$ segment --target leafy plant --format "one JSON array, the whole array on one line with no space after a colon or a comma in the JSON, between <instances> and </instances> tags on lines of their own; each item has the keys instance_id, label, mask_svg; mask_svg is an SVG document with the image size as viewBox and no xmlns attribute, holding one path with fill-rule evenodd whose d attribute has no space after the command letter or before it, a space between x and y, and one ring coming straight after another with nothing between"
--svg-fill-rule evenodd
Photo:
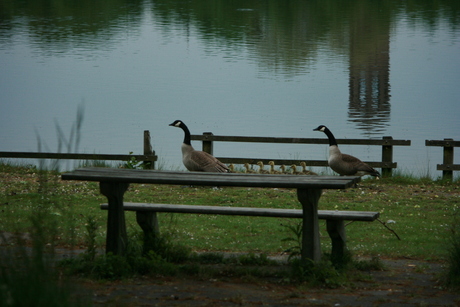
<instances>
[{"instance_id":1,"label":"leafy plant","mask_svg":"<svg viewBox=\"0 0 460 307\"><path fill-rule=\"evenodd\" d=\"M84 254L88 261L94 261L96 257L97 249L96 239L98 226L97 222L94 216L90 216L87 218L86 229L87 230L86 237L86 242L87 248L85 254Z\"/></svg>"},{"instance_id":2,"label":"leafy plant","mask_svg":"<svg viewBox=\"0 0 460 307\"><path fill-rule=\"evenodd\" d=\"M171 243L168 235L155 237L154 244L145 249L143 247L143 242L141 233L137 231L130 233L129 243L125 255L115 255L111 253L100 255L96 255L95 242L94 238L96 233L97 224L93 218L89 218L87 226L88 249L78 257L61 261L61 266L68 269L69 273L74 274L78 274L98 279L121 279L137 275L143 275L156 274L172 276L177 274L179 268L173 264L183 262L189 259L190 249L177 244Z\"/></svg>"},{"instance_id":3,"label":"leafy plant","mask_svg":"<svg viewBox=\"0 0 460 307\"><path fill-rule=\"evenodd\" d=\"M169 262L176 263L180 263L186 261L189 257L191 253L191 248L178 244L173 243L172 236L171 234L166 233L162 235L153 238L153 244L145 249L148 251L153 251L164 259Z\"/></svg>"},{"instance_id":4,"label":"leafy plant","mask_svg":"<svg viewBox=\"0 0 460 307\"><path fill-rule=\"evenodd\" d=\"M142 168L142 161L138 161L135 157L131 157L130 160L126 161L124 165L124 168L131 169L135 169ZM131 151L130 150L129 155L131 155L134 153Z\"/></svg>"},{"instance_id":5,"label":"leafy plant","mask_svg":"<svg viewBox=\"0 0 460 307\"><path fill-rule=\"evenodd\" d=\"M294 244L284 251L285 253L289 253L289 260L293 257L301 255L302 251L302 234L303 226L302 222L298 222L298 223L286 225L284 224L281 225L285 227L294 235L291 237L284 238L280 241L285 242L294 242L292 243Z\"/></svg>"},{"instance_id":6,"label":"leafy plant","mask_svg":"<svg viewBox=\"0 0 460 307\"><path fill-rule=\"evenodd\" d=\"M60 273L54 265L55 261L54 249L58 235L58 222L62 216L63 208L58 195L58 185L56 173L47 171L43 169L33 169L38 174L36 190L31 192L35 196L33 211L28 213L26 218L30 224L29 231L31 237L32 249L28 248L23 240L18 239L13 248L2 248L0 255L0 306L88 306L85 297L75 295L75 288Z\"/></svg>"},{"instance_id":7,"label":"leafy plant","mask_svg":"<svg viewBox=\"0 0 460 307\"><path fill-rule=\"evenodd\" d=\"M118 279L130 276L132 271L131 267L127 260L127 258L119 255L115 255L111 253L108 253L97 257L93 260L93 264L90 272L92 276L103 279Z\"/></svg>"},{"instance_id":8,"label":"leafy plant","mask_svg":"<svg viewBox=\"0 0 460 307\"><path fill-rule=\"evenodd\" d=\"M454 221L451 227L451 234L449 242L449 246L447 252L447 267L444 273L444 282L446 286L451 288L460 289L460 221L458 217L454 219Z\"/></svg>"},{"instance_id":9,"label":"leafy plant","mask_svg":"<svg viewBox=\"0 0 460 307\"><path fill-rule=\"evenodd\" d=\"M329 288L337 288L341 286L347 282L346 274L341 274L334 266L329 260L324 259L318 262L314 262L313 260L306 259L308 260L295 259L291 264L291 276L293 281L306 283L313 287L320 286L325 286Z\"/></svg>"}]
</instances>

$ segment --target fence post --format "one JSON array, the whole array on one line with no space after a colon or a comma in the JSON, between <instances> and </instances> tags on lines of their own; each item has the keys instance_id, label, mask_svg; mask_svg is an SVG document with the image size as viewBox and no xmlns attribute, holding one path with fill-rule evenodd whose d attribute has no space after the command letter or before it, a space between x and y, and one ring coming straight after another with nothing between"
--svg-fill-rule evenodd
<instances>
[{"instance_id":1,"label":"fence post","mask_svg":"<svg viewBox=\"0 0 460 307\"><path fill-rule=\"evenodd\" d=\"M144 155L153 156L155 155L155 151L154 153L151 143L150 131L146 130L144 132ZM143 168L146 169L155 169L155 161L144 161L143 164Z\"/></svg>"},{"instance_id":2,"label":"fence post","mask_svg":"<svg viewBox=\"0 0 460 307\"><path fill-rule=\"evenodd\" d=\"M450 165L454 163L454 154L453 139L449 138L444 139L445 143L443 149L443 163L444 165L449 164L451 164ZM443 170L443 179L453 180L453 170Z\"/></svg>"},{"instance_id":3,"label":"fence post","mask_svg":"<svg viewBox=\"0 0 460 307\"><path fill-rule=\"evenodd\" d=\"M213 142L207 139L208 136L212 136L214 134L211 132L204 132L203 134L204 138L202 142L202 150L212 155L213 155Z\"/></svg>"},{"instance_id":4,"label":"fence post","mask_svg":"<svg viewBox=\"0 0 460 307\"><path fill-rule=\"evenodd\" d=\"M385 136L384 135L383 140L387 140L383 146L382 147L382 162L386 162L391 163L393 162L393 146L391 140L393 140L394 139L390 136ZM382 168L382 177L391 177L392 175L392 169L391 167L389 168Z\"/></svg>"}]
</instances>

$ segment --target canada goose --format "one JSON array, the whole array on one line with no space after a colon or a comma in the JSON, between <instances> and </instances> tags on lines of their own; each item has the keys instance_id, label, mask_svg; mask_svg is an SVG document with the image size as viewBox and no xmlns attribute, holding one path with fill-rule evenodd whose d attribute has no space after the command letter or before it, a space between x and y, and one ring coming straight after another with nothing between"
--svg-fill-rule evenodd
<instances>
[{"instance_id":1,"label":"canada goose","mask_svg":"<svg viewBox=\"0 0 460 307\"><path fill-rule=\"evenodd\" d=\"M264 165L262 161L258 161L257 164L259 167L258 173L263 174L267 174L270 172L264 169Z\"/></svg>"},{"instance_id":2,"label":"canada goose","mask_svg":"<svg viewBox=\"0 0 460 307\"><path fill-rule=\"evenodd\" d=\"M274 167L275 165L274 161L269 161L270 169L270 174L281 174L281 171L274 170L276 169Z\"/></svg>"},{"instance_id":3,"label":"canada goose","mask_svg":"<svg viewBox=\"0 0 460 307\"><path fill-rule=\"evenodd\" d=\"M255 173L255 170L251 169L249 163L245 163L244 165L245 171L245 173Z\"/></svg>"},{"instance_id":4,"label":"canada goose","mask_svg":"<svg viewBox=\"0 0 460 307\"><path fill-rule=\"evenodd\" d=\"M172 123L168 125L170 126L177 127L183 130L185 135L183 143L181 148L182 152L182 160L185 167L190 171L215 172L228 172L229 170L227 166L211 155L203 151L197 151L192 147L191 142L190 132L186 125L180 120L177 120Z\"/></svg>"},{"instance_id":5,"label":"canada goose","mask_svg":"<svg viewBox=\"0 0 460 307\"><path fill-rule=\"evenodd\" d=\"M313 131L319 131L323 132L328 136L329 142L329 154L328 163L332 170L336 172L341 175L356 175L360 176L369 175L376 177L380 177L380 173L368 165L357 158L353 156L341 153L336 140L334 136L330 130L324 125L320 125Z\"/></svg>"},{"instance_id":6,"label":"canada goose","mask_svg":"<svg viewBox=\"0 0 460 307\"><path fill-rule=\"evenodd\" d=\"M314 172L306 169L306 163L304 162L300 162L300 167L301 165L302 169L301 173L307 175L318 175Z\"/></svg>"},{"instance_id":7,"label":"canada goose","mask_svg":"<svg viewBox=\"0 0 460 307\"><path fill-rule=\"evenodd\" d=\"M292 164L290 168L291 168L293 176L294 175L298 175L303 173L297 171L297 166L294 164Z\"/></svg>"}]
</instances>

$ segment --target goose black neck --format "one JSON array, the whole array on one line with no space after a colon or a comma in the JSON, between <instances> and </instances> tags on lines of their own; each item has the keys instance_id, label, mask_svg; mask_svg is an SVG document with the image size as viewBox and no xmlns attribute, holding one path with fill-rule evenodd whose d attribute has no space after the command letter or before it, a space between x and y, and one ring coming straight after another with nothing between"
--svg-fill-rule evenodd
<instances>
[{"instance_id":1,"label":"goose black neck","mask_svg":"<svg viewBox=\"0 0 460 307\"><path fill-rule=\"evenodd\" d=\"M189 130L187 126L186 125L182 123L180 127L181 127L184 132L184 139L183 143L189 145L191 145L191 135Z\"/></svg>"},{"instance_id":2,"label":"goose black neck","mask_svg":"<svg viewBox=\"0 0 460 307\"><path fill-rule=\"evenodd\" d=\"M329 142L329 146L338 145L336 140L334 136L331 131L327 128L324 131L324 133L328 136Z\"/></svg>"}]
</instances>

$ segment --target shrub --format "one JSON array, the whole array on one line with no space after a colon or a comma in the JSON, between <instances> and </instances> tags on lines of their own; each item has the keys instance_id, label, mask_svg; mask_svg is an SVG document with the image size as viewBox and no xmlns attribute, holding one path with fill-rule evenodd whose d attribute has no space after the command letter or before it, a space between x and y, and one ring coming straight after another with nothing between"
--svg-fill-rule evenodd
<instances>
[{"instance_id":1,"label":"shrub","mask_svg":"<svg viewBox=\"0 0 460 307\"><path fill-rule=\"evenodd\" d=\"M94 259L94 263L91 270L92 275L98 278L105 279L118 279L127 277L132 273L132 269L125 256L115 255L111 253L107 253L107 254L99 256Z\"/></svg>"},{"instance_id":2,"label":"shrub","mask_svg":"<svg viewBox=\"0 0 460 307\"><path fill-rule=\"evenodd\" d=\"M345 283L346 279L334 266L331 261L327 260L322 260L318 262L313 261L308 259L303 261L300 259L296 259L291 262L292 268L291 266L292 271L291 275L293 280L300 282L305 282L312 286L325 286L329 288L336 288L341 286Z\"/></svg>"},{"instance_id":3,"label":"shrub","mask_svg":"<svg viewBox=\"0 0 460 307\"><path fill-rule=\"evenodd\" d=\"M460 223L458 218L456 218L451 228L451 235L450 240L447 257L447 266L444 278L444 281L447 287L451 288L460 289Z\"/></svg>"}]
</instances>

